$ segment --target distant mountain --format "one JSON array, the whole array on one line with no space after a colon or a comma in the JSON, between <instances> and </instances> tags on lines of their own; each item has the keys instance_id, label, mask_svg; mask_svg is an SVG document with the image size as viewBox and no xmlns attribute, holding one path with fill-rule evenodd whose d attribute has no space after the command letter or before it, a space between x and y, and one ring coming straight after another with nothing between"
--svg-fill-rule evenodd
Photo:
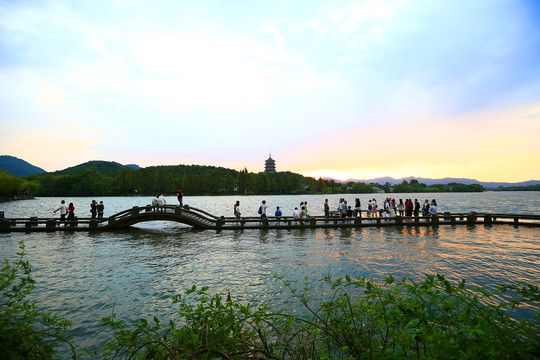
<instances>
[{"instance_id":1,"label":"distant mountain","mask_svg":"<svg viewBox=\"0 0 540 360\"><path fill-rule=\"evenodd\" d=\"M6 155L0 155L0 168L13 175L21 177L25 177L31 175L44 173L46 171L21 159L12 156Z\"/></svg>"},{"instance_id":2,"label":"distant mountain","mask_svg":"<svg viewBox=\"0 0 540 360\"><path fill-rule=\"evenodd\" d=\"M439 179L411 177L413 176L397 179L390 177L383 177L371 179L366 179L362 180L358 179L349 179L344 181L328 178L323 178L326 180L334 180L339 183L355 182L376 183L383 185L388 182L392 185L400 184L404 181L410 182L413 179L417 180L419 183L423 183L429 186L437 184L441 184L445 185L451 183L458 183L467 185L476 184L482 185L487 189L495 189L500 186L504 187L513 186L528 186L540 184L540 180L531 180L523 182L512 183L508 182L482 182L474 179L462 178L445 178Z\"/></svg>"},{"instance_id":3,"label":"distant mountain","mask_svg":"<svg viewBox=\"0 0 540 360\"><path fill-rule=\"evenodd\" d=\"M50 173L50 174L55 175L72 175L89 169L94 170L100 173L105 174L115 174L127 168L132 168L138 165L122 165L116 162L95 160L91 161L61 170Z\"/></svg>"},{"instance_id":4,"label":"distant mountain","mask_svg":"<svg viewBox=\"0 0 540 360\"><path fill-rule=\"evenodd\" d=\"M141 169L142 168L138 165L134 164L125 164L127 165L123 165L126 167L137 170L137 169Z\"/></svg>"}]
</instances>

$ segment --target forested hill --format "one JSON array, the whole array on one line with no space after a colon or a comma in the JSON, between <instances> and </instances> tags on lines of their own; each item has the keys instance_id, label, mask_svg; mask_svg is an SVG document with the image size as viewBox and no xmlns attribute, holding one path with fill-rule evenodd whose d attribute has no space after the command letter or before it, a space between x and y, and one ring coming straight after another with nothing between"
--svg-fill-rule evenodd
<instances>
[{"instance_id":1,"label":"forested hill","mask_svg":"<svg viewBox=\"0 0 540 360\"><path fill-rule=\"evenodd\" d=\"M82 172L86 170L94 170L101 174L106 175L115 175L125 169L132 167L134 165L127 165L129 166L122 165L116 162L95 160L96 161L90 161L71 167L61 170L49 173L49 174L54 175L73 175Z\"/></svg>"},{"instance_id":2,"label":"forested hill","mask_svg":"<svg viewBox=\"0 0 540 360\"><path fill-rule=\"evenodd\" d=\"M8 173L15 176L24 177L29 175L40 174L46 171L25 161L16 157L7 155L0 155L0 168L4 170Z\"/></svg>"}]
</instances>

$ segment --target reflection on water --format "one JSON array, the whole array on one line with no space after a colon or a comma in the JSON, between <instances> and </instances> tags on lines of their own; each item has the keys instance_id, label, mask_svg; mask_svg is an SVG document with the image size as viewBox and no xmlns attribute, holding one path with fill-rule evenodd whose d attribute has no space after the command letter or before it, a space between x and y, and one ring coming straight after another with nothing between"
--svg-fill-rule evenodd
<instances>
[{"instance_id":1,"label":"reflection on water","mask_svg":"<svg viewBox=\"0 0 540 360\"><path fill-rule=\"evenodd\" d=\"M508 226L485 226L396 227L349 229L238 230L220 232L195 230L175 223L155 222L128 231L90 234L76 233L0 234L0 255L14 259L18 246L17 240L25 240L29 260L32 264L36 287L32 296L43 306L72 321L75 341L95 348L109 339L111 333L98 325L100 319L114 310L119 318L130 321L155 315L161 318L173 316L176 311L171 302L171 297L194 285L210 287L212 292L227 293L228 289L235 300L257 304L267 302L277 308L282 308L291 301L287 291L272 279L273 274L285 275L296 287L301 288L305 276L319 279L330 273L334 276L366 277L381 280L386 276L421 278L426 273L440 273L452 280L466 279L470 285L477 284L492 288L499 283L529 282L539 286L540 278L540 229ZM266 200L284 204L296 202L297 198L273 197ZM214 209L225 209L231 198L219 198L219 202L212 205ZM48 202L55 205L57 199L37 200L36 214ZM314 294L325 293L319 282L312 284ZM243 204L257 204L259 198L241 200ZM462 204L471 199L469 194L455 201ZM127 209L134 198L128 198L120 207ZM213 198L200 198L198 202L210 202ZM317 201L310 199L314 211ZM14 212L12 203L6 213ZM30 202L23 202L28 211Z\"/></svg>"}]
</instances>

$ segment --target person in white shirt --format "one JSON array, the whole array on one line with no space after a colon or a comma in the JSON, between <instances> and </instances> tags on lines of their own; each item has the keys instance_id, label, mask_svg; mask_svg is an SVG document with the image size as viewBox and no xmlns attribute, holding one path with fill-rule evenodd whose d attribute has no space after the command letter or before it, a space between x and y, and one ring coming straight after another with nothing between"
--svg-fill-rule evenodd
<instances>
[{"instance_id":1,"label":"person in white shirt","mask_svg":"<svg viewBox=\"0 0 540 360\"><path fill-rule=\"evenodd\" d=\"M295 221L296 224L298 220L299 222L300 220L301 225L302 224L304 223L299 219L301 219L301 215L297 207L296 206L293 212L293 217Z\"/></svg>"},{"instance_id":2,"label":"person in white shirt","mask_svg":"<svg viewBox=\"0 0 540 360\"><path fill-rule=\"evenodd\" d=\"M266 213L267 207L266 202L267 201L263 200L259 210L260 218L261 222L263 219L267 219L267 215Z\"/></svg>"},{"instance_id":3,"label":"person in white shirt","mask_svg":"<svg viewBox=\"0 0 540 360\"><path fill-rule=\"evenodd\" d=\"M158 204L158 199L156 194L154 194L152 198L151 204L152 206L152 211L156 211Z\"/></svg>"},{"instance_id":4,"label":"person in white shirt","mask_svg":"<svg viewBox=\"0 0 540 360\"><path fill-rule=\"evenodd\" d=\"M157 200L158 209L159 207L161 212L162 210L163 212L163 207L166 205L166 201L163 195L163 193L161 193Z\"/></svg>"},{"instance_id":5,"label":"person in white shirt","mask_svg":"<svg viewBox=\"0 0 540 360\"><path fill-rule=\"evenodd\" d=\"M57 209L52 212L57 213L55 212L60 211L60 221L63 222L65 221L67 212L68 212L68 208L66 204L65 205L65 200L61 200L61 204L58 209Z\"/></svg>"},{"instance_id":6,"label":"person in white shirt","mask_svg":"<svg viewBox=\"0 0 540 360\"><path fill-rule=\"evenodd\" d=\"M430 216L437 215L437 209L436 202L432 201L431 204L430 209L429 207L429 212Z\"/></svg>"}]
</instances>

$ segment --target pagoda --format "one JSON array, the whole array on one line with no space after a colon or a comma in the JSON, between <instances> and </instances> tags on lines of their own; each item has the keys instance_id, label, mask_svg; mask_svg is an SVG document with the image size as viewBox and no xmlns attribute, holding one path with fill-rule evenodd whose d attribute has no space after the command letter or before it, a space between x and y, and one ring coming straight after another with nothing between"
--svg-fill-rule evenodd
<instances>
[{"instance_id":1,"label":"pagoda","mask_svg":"<svg viewBox=\"0 0 540 360\"><path fill-rule=\"evenodd\" d=\"M276 172L275 161L275 160L271 158L271 152L269 156L269 157L265 162L265 172Z\"/></svg>"}]
</instances>

